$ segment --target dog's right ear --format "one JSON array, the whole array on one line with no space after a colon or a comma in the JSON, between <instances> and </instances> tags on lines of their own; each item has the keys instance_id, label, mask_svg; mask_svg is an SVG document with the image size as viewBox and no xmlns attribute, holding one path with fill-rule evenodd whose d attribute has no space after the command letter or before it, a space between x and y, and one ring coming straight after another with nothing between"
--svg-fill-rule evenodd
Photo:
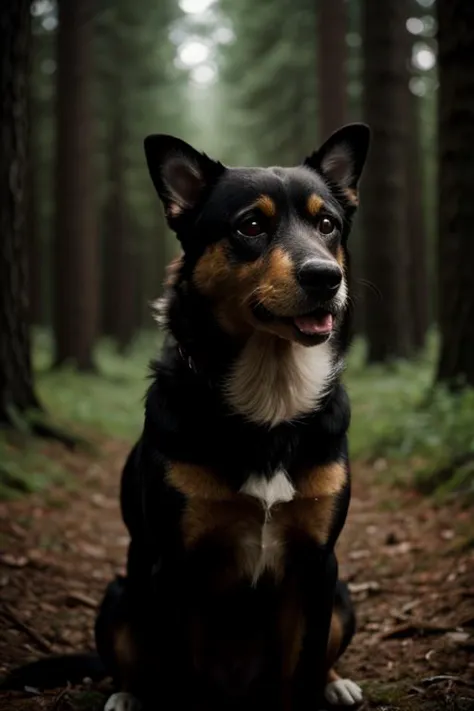
<instances>
[{"instance_id":1,"label":"dog's right ear","mask_svg":"<svg viewBox=\"0 0 474 711\"><path fill-rule=\"evenodd\" d=\"M163 203L168 222L173 229L178 219L198 205L206 193L215 183L226 169L222 164L197 151L188 144L180 139L167 135L159 134L148 136L144 142L145 153L149 171L155 187Z\"/></svg>"}]
</instances>

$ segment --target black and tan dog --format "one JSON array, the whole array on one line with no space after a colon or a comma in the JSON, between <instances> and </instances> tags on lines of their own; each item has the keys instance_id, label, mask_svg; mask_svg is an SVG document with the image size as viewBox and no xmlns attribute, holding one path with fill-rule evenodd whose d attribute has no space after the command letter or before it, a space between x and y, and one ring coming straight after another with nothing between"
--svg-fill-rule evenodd
<instances>
[{"instance_id":1,"label":"black and tan dog","mask_svg":"<svg viewBox=\"0 0 474 711\"><path fill-rule=\"evenodd\" d=\"M123 517L131 536L126 577L110 584L96 623L97 649L106 671L114 678L118 691L107 701L106 711L134 711L139 708L242 709L310 709L314 711L326 704L351 705L361 701L361 691L353 681L339 678L333 667L354 633L354 615L346 587L338 579L334 546L346 519L350 493L347 433L350 415L348 399L339 379L349 339L348 233L358 201L357 186L367 152L370 130L359 123L341 129L300 166L291 168L227 168L173 137L158 135L146 138L145 151L151 176L184 252L171 268L165 295L159 306L160 318L168 333L162 356L153 366L153 381L147 395L144 429L124 468L121 497Z\"/></svg>"}]
</instances>

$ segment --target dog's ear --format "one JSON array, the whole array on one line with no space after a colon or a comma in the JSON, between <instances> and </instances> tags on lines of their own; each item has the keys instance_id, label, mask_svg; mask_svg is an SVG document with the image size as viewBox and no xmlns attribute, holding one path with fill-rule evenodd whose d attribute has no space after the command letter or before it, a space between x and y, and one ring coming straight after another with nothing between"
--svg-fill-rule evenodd
<instances>
[{"instance_id":1,"label":"dog's ear","mask_svg":"<svg viewBox=\"0 0 474 711\"><path fill-rule=\"evenodd\" d=\"M321 147L304 161L305 165L321 173L331 182L335 184L350 194L355 202L357 201L357 186L366 160L370 139L370 130L368 126L362 123L353 123L345 126L333 133Z\"/></svg>"},{"instance_id":2,"label":"dog's ear","mask_svg":"<svg viewBox=\"0 0 474 711\"><path fill-rule=\"evenodd\" d=\"M226 169L221 163L212 160L204 154L197 151L188 144L180 139L167 135L161 134L147 136L144 142L145 153L149 171L154 185L163 203L167 219L171 227L176 224L176 220L188 211L196 207L205 194Z\"/></svg>"}]
</instances>

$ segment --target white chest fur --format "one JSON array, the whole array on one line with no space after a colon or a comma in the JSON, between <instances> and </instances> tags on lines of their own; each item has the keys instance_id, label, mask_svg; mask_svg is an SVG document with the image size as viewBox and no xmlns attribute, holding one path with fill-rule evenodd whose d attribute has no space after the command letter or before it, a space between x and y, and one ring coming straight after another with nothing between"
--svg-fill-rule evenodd
<instances>
[{"instance_id":1,"label":"white chest fur","mask_svg":"<svg viewBox=\"0 0 474 711\"><path fill-rule=\"evenodd\" d=\"M232 408L251 421L260 424L274 426L281 422L291 420L315 409L330 387L332 379L342 365L335 361L330 342L309 348L299 344L286 342L279 338L256 332L248 341L235 363L226 386L226 397Z\"/></svg>"},{"instance_id":2,"label":"white chest fur","mask_svg":"<svg viewBox=\"0 0 474 711\"><path fill-rule=\"evenodd\" d=\"M262 525L257 535L253 530L241 543L244 551L246 573L251 576L253 586L265 571L275 571L279 566L283 553L283 542L277 526L272 522L271 509L275 504L291 502L295 495L295 489L283 470L277 470L270 479L262 476L251 475L241 488L240 492L253 497L261 502L263 509Z\"/></svg>"}]
</instances>

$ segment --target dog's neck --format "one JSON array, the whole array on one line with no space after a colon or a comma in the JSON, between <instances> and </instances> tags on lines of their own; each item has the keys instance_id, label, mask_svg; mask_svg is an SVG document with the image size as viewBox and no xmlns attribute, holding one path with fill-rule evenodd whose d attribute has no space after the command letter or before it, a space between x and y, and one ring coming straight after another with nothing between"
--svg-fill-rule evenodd
<instances>
[{"instance_id":1,"label":"dog's neck","mask_svg":"<svg viewBox=\"0 0 474 711\"><path fill-rule=\"evenodd\" d=\"M233 409L254 423L271 427L286 421L291 421L316 409L330 390L341 368L341 364L336 362L330 342L310 348L283 340L275 336L256 331L249 339L232 365L226 381L224 391L226 399Z\"/></svg>"},{"instance_id":2,"label":"dog's neck","mask_svg":"<svg viewBox=\"0 0 474 711\"><path fill-rule=\"evenodd\" d=\"M317 409L333 386L343 367L343 360L330 340L318 346L306 347L262 331L254 331L252 335L240 342L236 342L219 328L214 319L209 319L208 308L200 309L193 300L192 308L188 311L189 302L180 306L179 313L173 310L177 306L172 297L167 305L165 325L175 339L178 359L195 377L205 381L209 386L219 389L230 408L252 423L268 427L273 427L283 422L294 420Z\"/></svg>"}]
</instances>

